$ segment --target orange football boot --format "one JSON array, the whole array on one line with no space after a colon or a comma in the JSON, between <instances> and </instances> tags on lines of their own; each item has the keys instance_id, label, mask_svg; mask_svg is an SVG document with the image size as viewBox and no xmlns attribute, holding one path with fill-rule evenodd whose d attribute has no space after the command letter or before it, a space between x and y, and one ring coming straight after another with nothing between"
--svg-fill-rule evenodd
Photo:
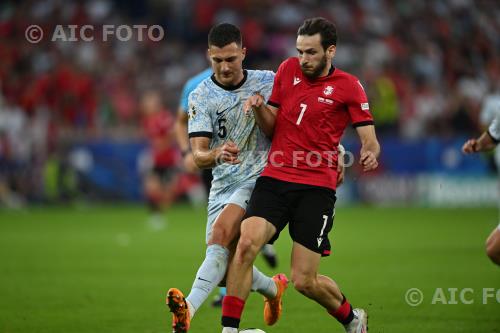
<instances>
[{"instance_id":1,"label":"orange football boot","mask_svg":"<svg viewBox=\"0 0 500 333\"><path fill-rule=\"evenodd\" d=\"M277 294L273 299L265 297L264 314L264 320L267 325L273 325L277 322L281 315L282 311L282 297L284 293L288 286L288 281L287 277L283 274L277 274L272 278L276 284L277 290Z\"/></svg>"},{"instance_id":2,"label":"orange football boot","mask_svg":"<svg viewBox=\"0 0 500 333\"><path fill-rule=\"evenodd\" d=\"M188 332L190 325L190 316L188 306L183 294L179 289L175 288L169 288L166 299L166 303L172 313L172 323L173 333L183 333Z\"/></svg>"}]
</instances>

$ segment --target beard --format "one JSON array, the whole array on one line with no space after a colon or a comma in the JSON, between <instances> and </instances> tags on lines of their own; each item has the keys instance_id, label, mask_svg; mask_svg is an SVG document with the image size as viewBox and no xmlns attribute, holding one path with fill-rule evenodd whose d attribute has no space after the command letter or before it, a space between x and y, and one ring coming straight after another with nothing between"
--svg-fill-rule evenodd
<instances>
[{"instance_id":1,"label":"beard","mask_svg":"<svg viewBox=\"0 0 500 333\"><path fill-rule=\"evenodd\" d=\"M304 68L301 64L301 69L303 74L307 77L311 79L315 79L315 78L319 77L326 67L327 63L327 59L326 54L325 54L320 61L317 66L311 69L308 69Z\"/></svg>"}]
</instances>

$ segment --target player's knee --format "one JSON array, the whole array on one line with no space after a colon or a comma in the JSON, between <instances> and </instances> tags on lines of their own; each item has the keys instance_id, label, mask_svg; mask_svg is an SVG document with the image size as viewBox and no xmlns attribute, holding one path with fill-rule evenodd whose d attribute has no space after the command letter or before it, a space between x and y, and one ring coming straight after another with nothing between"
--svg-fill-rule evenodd
<instances>
[{"instance_id":1,"label":"player's knee","mask_svg":"<svg viewBox=\"0 0 500 333\"><path fill-rule=\"evenodd\" d=\"M243 262L253 262L254 259L258 251L258 247L256 245L254 240L246 235L242 234L238 242L236 256L237 256L237 260Z\"/></svg>"},{"instance_id":2,"label":"player's knee","mask_svg":"<svg viewBox=\"0 0 500 333\"><path fill-rule=\"evenodd\" d=\"M218 244L227 247L229 243L230 244L232 240L231 238L230 231L224 226L217 223L213 225L211 235L210 237L209 244Z\"/></svg>"},{"instance_id":3,"label":"player's knee","mask_svg":"<svg viewBox=\"0 0 500 333\"><path fill-rule=\"evenodd\" d=\"M500 234L499 232L495 230L486 241L486 253L491 260L498 265L500 265Z\"/></svg>"},{"instance_id":4,"label":"player's knee","mask_svg":"<svg viewBox=\"0 0 500 333\"><path fill-rule=\"evenodd\" d=\"M292 282L294 286L295 289L302 294L308 296L312 294L315 286L315 279L306 275L302 274L293 274L293 271L292 274Z\"/></svg>"},{"instance_id":5,"label":"player's knee","mask_svg":"<svg viewBox=\"0 0 500 333\"><path fill-rule=\"evenodd\" d=\"M488 256L495 264L500 265L500 244L490 243L492 244L487 244L486 248L486 252Z\"/></svg>"}]
</instances>

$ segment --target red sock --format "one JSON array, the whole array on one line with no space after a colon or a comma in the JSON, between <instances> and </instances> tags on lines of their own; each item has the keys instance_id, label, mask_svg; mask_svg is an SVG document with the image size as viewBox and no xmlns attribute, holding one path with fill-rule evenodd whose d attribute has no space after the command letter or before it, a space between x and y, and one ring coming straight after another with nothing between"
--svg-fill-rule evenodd
<instances>
[{"instance_id":1,"label":"red sock","mask_svg":"<svg viewBox=\"0 0 500 333\"><path fill-rule=\"evenodd\" d=\"M223 327L230 327L239 328L239 324L245 303L245 301L237 297L233 296L225 296L222 303L222 320L221 322Z\"/></svg>"},{"instance_id":2,"label":"red sock","mask_svg":"<svg viewBox=\"0 0 500 333\"><path fill-rule=\"evenodd\" d=\"M352 309L352 307L343 294L343 300L339 308L335 310L329 310L328 313L335 317L338 321L344 325L348 324L353 320L354 316Z\"/></svg>"}]
</instances>

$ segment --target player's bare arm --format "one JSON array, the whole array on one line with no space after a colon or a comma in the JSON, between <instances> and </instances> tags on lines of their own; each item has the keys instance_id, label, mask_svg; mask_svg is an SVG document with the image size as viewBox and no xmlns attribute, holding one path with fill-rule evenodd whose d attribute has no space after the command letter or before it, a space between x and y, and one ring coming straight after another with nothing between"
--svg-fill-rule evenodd
<instances>
[{"instance_id":1,"label":"player's bare arm","mask_svg":"<svg viewBox=\"0 0 500 333\"><path fill-rule=\"evenodd\" d=\"M496 146L496 144L492 138L486 130L480 137L476 139L474 138L469 140L465 142L462 148L463 153L468 154L479 152L493 150Z\"/></svg>"},{"instance_id":2,"label":"player's bare arm","mask_svg":"<svg viewBox=\"0 0 500 333\"><path fill-rule=\"evenodd\" d=\"M210 142L210 138L202 137L196 137L190 139L191 146L195 163L196 163L197 167L201 169L212 168L221 163L238 164L242 162L238 159L239 149L235 143L228 141L222 145L211 149L209 148Z\"/></svg>"},{"instance_id":3,"label":"player's bare arm","mask_svg":"<svg viewBox=\"0 0 500 333\"><path fill-rule=\"evenodd\" d=\"M365 126L361 126L356 128L359 137L362 145L360 152L360 163L363 167L363 171L367 172L375 169L378 167L378 163L377 159L380 154L380 146L376 137L375 131L375 127L372 125Z\"/></svg>"},{"instance_id":4,"label":"player's bare arm","mask_svg":"<svg viewBox=\"0 0 500 333\"><path fill-rule=\"evenodd\" d=\"M272 138L274 131L275 122L278 109L272 106L266 104L263 96L259 94L255 94L249 98L245 103L242 111L246 114L253 110L256 122L261 129L267 137Z\"/></svg>"},{"instance_id":5,"label":"player's bare arm","mask_svg":"<svg viewBox=\"0 0 500 333\"><path fill-rule=\"evenodd\" d=\"M193 156L190 148L190 144L188 134L188 113L183 110L182 108L178 108L176 120L174 130L177 143L182 153L183 159L183 166L186 171L192 173L197 172L198 168L194 162Z\"/></svg>"},{"instance_id":6,"label":"player's bare arm","mask_svg":"<svg viewBox=\"0 0 500 333\"><path fill-rule=\"evenodd\" d=\"M176 140L179 147L182 152L190 151L189 139L187 134L188 132L188 113L183 110L180 107L177 112L177 115L174 129L175 129Z\"/></svg>"},{"instance_id":7,"label":"player's bare arm","mask_svg":"<svg viewBox=\"0 0 500 333\"><path fill-rule=\"evenodd\" d=\"M345 148L340 144L339 143L338 149L338 153L337 172L337 187L338 187L343 183L345 176L345 166L344 162L345 152Z\"/></svg>"}]
</instances>

